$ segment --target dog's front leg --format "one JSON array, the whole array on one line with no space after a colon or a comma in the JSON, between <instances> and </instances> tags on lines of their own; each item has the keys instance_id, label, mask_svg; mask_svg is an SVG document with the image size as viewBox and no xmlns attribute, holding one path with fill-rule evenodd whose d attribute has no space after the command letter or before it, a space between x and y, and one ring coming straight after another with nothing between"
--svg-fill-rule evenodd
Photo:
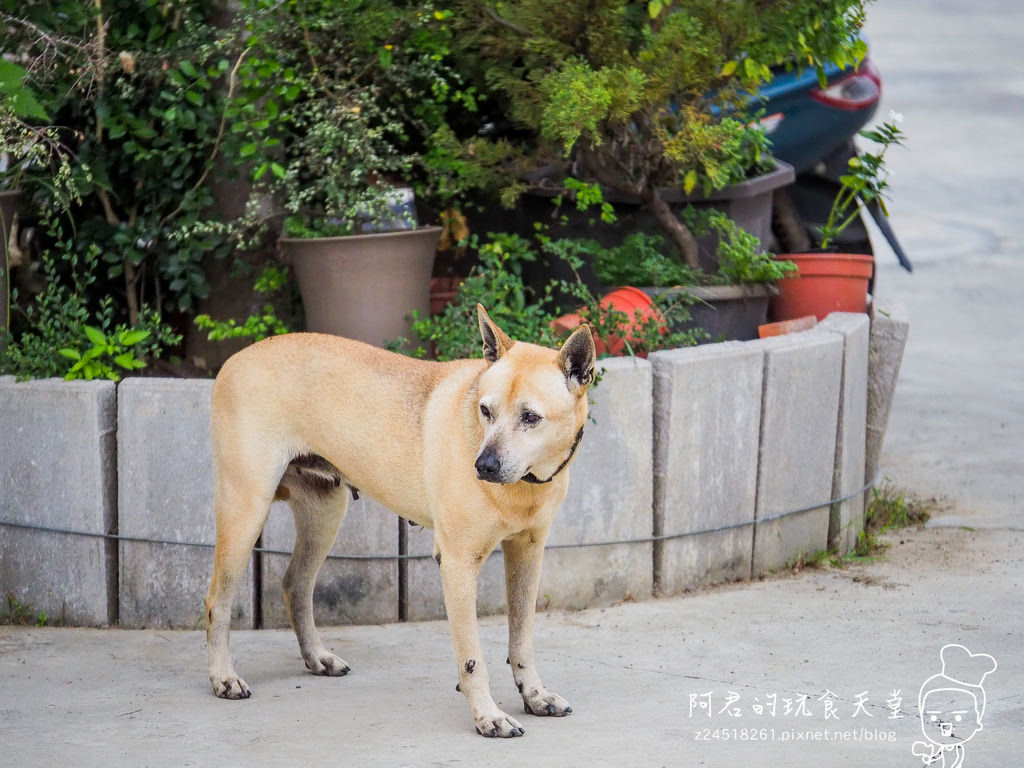
<instances>
[{"instance_id":1,"label":"dog's front leg","mask_svg":"<svg viewBox=\"0 0 1024 768\"><path fill-rule=\"evenodd\" d=\"M545 689L535 668L533 639L534 621L546 532L528 531L502 542L505 565L506 586L509 612L509 661L517 687L523 698L525 711L539 716L564 716L572 712L572 708L564 698Z\"/></svg>"},{"instance_id":2,"label":"dog's front leg","mask_svg":"<svg viewBox=\"0 0 1024 768\"><path fill-rule=\"evenodd\" d=\"M489 677L479 640L476 610L477 580L483 557L478 554L460 554L442 549L435 556L439 561L445 602L459 675L459 689L467 698L478 733L488 737L513 737L523 735L524 730L518 722L499 709L490 693Z\"/></svg>"}]
</instances>

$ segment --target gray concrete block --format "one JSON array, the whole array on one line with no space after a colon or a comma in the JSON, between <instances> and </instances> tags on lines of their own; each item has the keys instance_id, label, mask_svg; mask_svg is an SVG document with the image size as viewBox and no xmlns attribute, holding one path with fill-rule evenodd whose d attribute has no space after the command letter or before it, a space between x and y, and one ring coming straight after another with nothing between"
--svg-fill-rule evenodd
<instances>
[{"instance_id":1,"label":"gray concrete block","mask_svg":"<svg viewBox=\"0 0 1024 768\"><path fill-rule=\"evenodd\" d=\"M602 372L600 383L590 391L591 415L576 459L571 468L568 494L552 525L547 544L538 601L538 607L572 609L606 605L625 599L646 599L653 591L653 546L650 542L579 547L575 545L649 538L653 531L653 456L652 365L640 358L607 358L597 363Z\"/></svg>"},{"instance_id":2,"label":"gray concrete block","mask_svg":"<svg viewBox=\"0 0 1024 768\"><path fill-rule=\"evenodd\" d=\"M818 325L818 329L839 334L844 340L844 347L834 470L833 475L832 498L843 498L856 493L853 497L832 506L829 527L829 547L839 555L844 555L854 548L864 527L865 495L857 492L864 486L866 436L868 355L870 325L868 315L861 313L833 313Z\"/></svg>"},{"instance_id":3,"label":"gray concrete block","mask_svg":"<svg viewBox=\"0 0 1024 768\"><path fill-rule=\"evenodd\" d=\"M0 517L2 521L81 532L88 537L0 526L0 595L10 593L20 602L31 605L35 613L45 612L50 620L72 625L104 625L116 622L117 593L116 588L117 550L113 540L101 538L116 531L116 481L115 450L116 398L115 385L110 381L74 382L52 379L18 383L7 377L0 385Z\"/></svg>"},{"instance_id":4,"label":"gray concrete block","mask_svg":"<svg viewBox=\"0 0 1024 768\"><path fill-rule=\"evenodd\" d=\"M213 568L213 549L216 533L213 502L214 486L209 421L212 380L137 378L124 380L118 387L118 441L119 529L121 536L208 545L191 547L180 543L148 543L128 540L120 541L120 617L122 626L192 628L205 626L204 600ZM233 625L239 628L253 627L254 610L253 570L251 562L233 608Z\"/></svg>"},{"instance_id":5,"label":"gray concrete block","mask_svg":"<svg viewBox=\"0 0 1024 768\"><path fill-rule=\"evenodd\" d=\"M438 566L431 556L433 552L433 530L410 525L407 535L407 553L419 557L407 560L406 618L413 621L442 619L446 617L441 580ZM504 577L504 561L499 547L484 561L478 580L477 613L481 616L507 613L507 604Z\"/></svg>"},{"instance_id":6,"label":"gray concrete block","mask_svg":"<svg viewBox=\"0 0 1024 768\"><path fill-rule=\"evenodd\" d=\"M742 579L750 576L756 496L764 353L760 345L736 342L659 352L649 356L654 368L654 528L657 535L696 534L662 541L655 545L655 583L658 594L674 594L711 582Z\"/></svg>"},{"instance_id":7,"label":"gray concrete block","mask_svg":"<svg viewBox=\"0 0 1024 768\"><path fill-rule=\"evenodd\" d=\"M865 459L865 476L870 479L876 475L879 464L890 411L904 351L909 332L909 317L905 307L898 303L875 300L872 305L869 351L867 413L867 443Z\"/></svg>"},{"instance_id":8,"label":"gray concrete block","mask_svg":"<svg viewBox=\"0 0 1024 768\"><path fill-rule=\"evenodd\" d=\"M358 500L352 501L329 557L320 570L314 591L314 616L318 626L391 622L399 620L399 524L406 524L380 503L361 495ZM285 627L289 625L281 583L291 556L266 552L262 554L262 627ZM293 514L286 503L275 503L263 531L262 544L264 549L292 552L295 538Z\"/></svg>"},{"instance_id":9,"label":"gray concrete block","mask_svg":"<svg viewBox=\"0 0 1024 768\"><path fill-rule=\"evenodd\" d=\"M764 348L765 359L754 549L752 559L752 577L783 567L803 557L812 556L827 549L830 512L828 504L797 514L785 514L831 500L844 345L841 335L813 330L749 343Z\"/></svg>"}]
</instances>

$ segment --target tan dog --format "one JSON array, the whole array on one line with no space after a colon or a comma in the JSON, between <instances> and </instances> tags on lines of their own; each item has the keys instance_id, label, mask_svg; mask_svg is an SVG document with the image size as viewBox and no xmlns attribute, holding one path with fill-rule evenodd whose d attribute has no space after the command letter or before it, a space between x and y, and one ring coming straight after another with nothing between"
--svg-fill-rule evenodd
<instances>
[{"instance_id":1,"label":"tan dog","mask_svg":"<svg viewBox=\"0 0 1024 768\"><path fill-rule=\"evenodd\" d=\"M586 390L593 378L595 354L591 333L585 326L574 332L559 351L511 340L477 307L485 359L436 363L407 358L344 338L315 334L293 334L267 339L234 355L223 367L213 389L211 416L216 484L217 535L214 572L206 602L210 681L217 696L232 699L250 697L250 689L234 670L228 649L232 598L275 497L289 500L295 517L297 542L283 582L289 614L307 668L315 674L339 676L349 672L347 663L326 650L313 623L312 594L316 575L333 543L346 512L350 491L365 492L408 520L434 529L435 558L439 564L462 693L466 696L479 734L506 737L523 735L522 725L499 709L491 696L487 667L483 661L476 620L477 575L484 560L500 542L504 554L509 615L509 663L528 714L562 716L572 712L567 700L545 689L534 666L533 625L545 538L569 485L567 467L577 452L588 410Z\"/></svg>"}]
</instances>

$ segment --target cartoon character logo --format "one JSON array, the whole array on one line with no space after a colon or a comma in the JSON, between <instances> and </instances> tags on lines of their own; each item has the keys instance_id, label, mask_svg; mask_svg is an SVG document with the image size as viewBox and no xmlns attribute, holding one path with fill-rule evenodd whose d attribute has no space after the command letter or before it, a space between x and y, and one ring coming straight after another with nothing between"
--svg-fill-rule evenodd
<instances>
[{"instance_id":1,"label":"cartoon character logo","mask_svg":"<svg viewBox=\"0 0 1024 768\"><path fill-rule=\"evenodd\" d=\"M986 699L982 685L985 678L997 668L997 661L989 654L973 654L964 646L957 644L947 644L940 650L941 672L927 679L921 686L918 703L923 733L927 741L914 742L912 753L921 758L924 765L946 768L961 768L964 758L964 744L983 728L982 721Z\"/></svg>"}]
</instances>

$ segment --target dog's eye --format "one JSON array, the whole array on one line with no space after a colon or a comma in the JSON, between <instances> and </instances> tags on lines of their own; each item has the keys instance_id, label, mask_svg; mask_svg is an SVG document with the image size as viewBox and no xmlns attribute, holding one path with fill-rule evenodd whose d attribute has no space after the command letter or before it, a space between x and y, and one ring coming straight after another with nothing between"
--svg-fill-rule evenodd
<instances>
[{"instance_id":1,"label":"dog's eye","mask_svg":"<svg viewBox=\"0 0 1024 768\"><path fill-rule=\"evenodd\" d=\"M528 425L533 425L537 424L541 420L541 416L533 412L529 411L523 411L521 418L524 423Z\"/></svg>"},{"instance_id":2,"label":"dog's eye","mask_svg":"<svg viewBox=\"0 0 1024 768\"><path fill-rule=\"evenodd\" d=\"M480 404L480 411L485 419L490 419L491 415L490 410L484 404Z\"/></svg>"}]
</instances>

